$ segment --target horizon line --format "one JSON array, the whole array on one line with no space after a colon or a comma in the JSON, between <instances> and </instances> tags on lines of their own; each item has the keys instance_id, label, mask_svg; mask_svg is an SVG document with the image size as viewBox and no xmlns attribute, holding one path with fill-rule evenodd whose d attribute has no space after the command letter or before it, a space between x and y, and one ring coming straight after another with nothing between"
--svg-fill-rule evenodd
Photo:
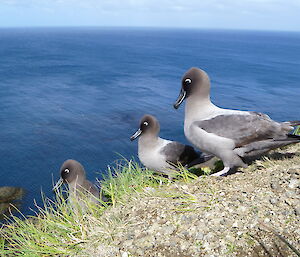
<instances>
[{"instance_id":1,"label":"horizon line","mask_svg":"<svg viewBox=\"0 0 300 257\"><path fill-rule=\"evenodd\" d=\"M264 29L244 28L220 28L214 27L210 28L206 27L189 27L181 26L183 27L177 26L179 27L173 26L175 27L153 26L136 26L108 25L36 25L14 26L1 26L0 24L0 29L38 29L47 28L52 29L56 28L58 29L63 28L67 29L68 28L92 28L115 29L155 29L160 30L158 29L164 30L168 29L173 30L202 30L209 31L207 30L220 31L230 31L261 32L285 32L290 33L288 32L299 33L300 31L300 30L284 30L268 29L262 28Z\"/></svg>"}]
</instances>

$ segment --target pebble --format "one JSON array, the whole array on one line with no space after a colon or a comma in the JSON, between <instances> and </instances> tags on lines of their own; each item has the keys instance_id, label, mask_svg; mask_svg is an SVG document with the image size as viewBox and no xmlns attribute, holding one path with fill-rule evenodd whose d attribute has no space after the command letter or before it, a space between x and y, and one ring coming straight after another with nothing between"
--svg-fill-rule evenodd
<instances>
[{"instance_id":1,"label":"pebble","mask_svg":"<svg viewBox=\"0 0 300 257\"><path fill-rule=\"evenodd\" d=\"M196 240L203 240L204 236L205 235L201 232L198 232L195 237Z\"/></svg>"},{"instance_id":2,"label":"pebble","mask_svg":"<svg viewBox=\"0 0 300 257\"><path fill-rule=\"evenodd\" d=\"M123 246L126 247L131 247L133 243L133 240L127 240L123 242Z\"/></svg>"},{"instance_id":3,"label":"pebble","mask_svg":"<svg viewBox=\"0 0 300 257\"><path fill-rule=\"evenodd\" d=\"M288 186L289 188L294 189L300 186L300 180L296 179L291 179L291 180Z\"/></svg>"},{"instance_id":4,"label":"pebble","mask_svg":"<svg viewBox=\"0 0 300 257\"><path fill-rule=\"evenodd\" d=\"M295 214L298 216L300 216L300 206L298 207L296 207L295 210Z\"/></svg>"},{"instance_id":5,"label":"pebble","mask_svg":"<svg viewBox=\"0 0 300 257\"><path fill-rule=\"evenodd\" d=\"M166 226L162 228L162 233L166 235L170 235L174 233L176 229L175 226L171 225L167 226Z\"/></svg>"},{"instance_id":6,"label":"pebble","mask_svg":"<svg viewBox=\"0 0 300 257\"><path fill-rule=\"evenodd\" d=\"M144 191L149 193L153 193L157 190L154 188L150 187L146 187L145 186Z\"/></svg>"},{"instance_id":7,"label":"pebble","mask_svg":"<svg viewBox=\"0 0 300 257\"><path fill-rule=\"evenodd\" d=\"M121 257L128 257L129 255L127 252L121 251Z\"/></svg>"},{"instance_id":8,"label":"pebble","mask_svg":"<svg viewBox=\"0 0 300 257\"><path fill-rule=\"evenodd\" d=\"M239 227L239 222L237 221L235 221L232 225L233 228L235 228Z\"/></svg>"},{"instance_id":9,"label":"pebble","mask_svg":"<svg viewBox=\"0 0 300 257\"><path fill-rule=\"evenodd\" d=\"M271 182L271 188L277 191L280 189L280 184L277 182Z\"/></svg>"},{"instance_id":10,"label":"pebble","mask_svg":"<svg viewBox=\"0 0 300 257\"><path fill-rule=\"evenodd\" d=\"M270 198L270 200L269 200L271 204L275 205L276 204L278 203L278 199L274 198Z\"/></svg>"}]
</instances>

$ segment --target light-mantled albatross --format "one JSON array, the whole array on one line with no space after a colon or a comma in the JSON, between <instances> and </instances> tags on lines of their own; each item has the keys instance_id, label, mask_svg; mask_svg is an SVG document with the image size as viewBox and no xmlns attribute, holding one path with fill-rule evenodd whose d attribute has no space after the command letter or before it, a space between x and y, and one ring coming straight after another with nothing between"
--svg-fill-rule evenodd
<instances>
[{"instance_id":1,"label":"light-mantled albatross","mask_svg":"<svg viewBox=\"0 0 300 257\"><path fill-rule=\"evenodd\" d=\"M98 188L92 183L86 179L86 173L83 166L79 162L75 160L70 159L65 161L62 165L60 169L60 178L52 190L57 190L63 183L67 184L69 189L69 197L72 202L75 200L77 201L80 200L79 203L81 206L85 206L84 202L89 201L96 203L99 203L100 193ZM104 200L104 198L101 199Z\"/></svg>"},{"instance_id":2,"label":"light-mantled albatross","mask_svg":"<svg viewBox=\"0 0 300 257\"><path fill-rule=\"evenodd\" d=\"M210 81L206 72L197 68L191 68L184 74L181 84L181 90L178 98L174 105L176 110L185 99L186 101L185 110L184 131L186 138L194 145L202 151L213 154L221 159L224 164L224 170L214 174L215 176L224 175L232 168L237 167L246 167L244 160L249 157L256 157L272 149L286 145L300 142L300 136L291 135L290 133L294 128L294 126L300 125L300 121L277 122L273 120L267 115L262 113L250 111L243 111L219 108L210 101Z\"/></svg>"},{"instance_id":3,"label":"light-mantled albatross","mask_svg":"<svg viewBox=\"0 0 300 257\"><path fill-rule=\"evenodd\" d=\"M167 174L171 177L178 167L177 165L181 165L189 168L193 166L204 162L212 158L212 156L203 154L196 152L192 146L182 144L178 142L174 141L167 140L159 137L160 127L158 120L154 116L150 115L144 115L140 121L139 128L130 139L133 140L139 137L138 144L138 156L143 165L147 167L148 169Z\"/></svg>"}]
</instances>

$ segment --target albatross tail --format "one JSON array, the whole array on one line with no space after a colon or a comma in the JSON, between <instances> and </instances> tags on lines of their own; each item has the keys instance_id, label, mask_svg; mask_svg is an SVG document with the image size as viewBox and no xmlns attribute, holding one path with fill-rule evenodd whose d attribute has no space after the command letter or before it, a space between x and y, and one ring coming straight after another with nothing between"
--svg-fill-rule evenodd
<instances>
[{"instance_id":1,"label":"albatross tail","mask_svg":"<svg viewBox=\"0 0 300 257\"><path fill-rule=\"evenodd\" d=\"M289 139L294 141L297 142L297 141L300 142L300 135L290 134L288 134L288 136L287 140L289 140Z\"/></svg>"},{"instance_id":2,"label":"albatross tail","mask_svg":"<svg viewBox=\"0 0 300 257\"><path fill-rule=\"evenodd\" d=\"M298 121L290 121L284 122L291 126L296 127L294 126L299 126L300 124L300 120L296 120Z\"/></svg>"},{"instance_id":3,"label":"albatross tail","mask_svg":"<svg viewBox=\"0 0 300 257\"><path fill-rule=\"evenodd\" d=\"M215 156L213 155L204 153L200 153L200 156L199 157L195 159L191 162L187 164L187 168L190 168L196 165L201 164L210 160Z\"/></svg>"}]
</instances>

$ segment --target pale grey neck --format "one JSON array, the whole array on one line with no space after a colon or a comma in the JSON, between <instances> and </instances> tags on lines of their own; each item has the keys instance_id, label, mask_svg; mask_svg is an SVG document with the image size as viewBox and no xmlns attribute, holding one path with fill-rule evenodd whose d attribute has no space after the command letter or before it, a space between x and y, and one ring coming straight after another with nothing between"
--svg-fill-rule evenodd
<instances>
[{"instance_id":1,"label":"pale grey neck","mask_svg":"<svg viewBox=\"0 0 300 257\"><path fill-rule=\"evenodd\" d=\"M139 147L152 147L156 146L159 140L159 139L158 135L149 133L147 134L141 135L139 138L139 142L138 140Z\"/></svg>"},{"instance_id":2,"label":"pale grey neck","mask_svg":"<svg viewBox=\"0 0 300 257\"><path fill-rule=\"evenodd\" d=\"M82 187L83 184L85 179L82 177L77 176L77 179L68 184L70 189L76 190L77 189L81 187Z\"/></svg>"},{"instance_id":3,"label":"pale grey neck","mask_svg":"<svg viewBox=\"0 0 300 257\"><path fill-rule=\"evenodd\" d=\"M196 96L191 96L186 100L185 111L185 121L190 123L196 120L202 119L214 113L219 108L212 103L209 97L202 97L198 95L194 95Z\"/></svg>"}]
</instances>

